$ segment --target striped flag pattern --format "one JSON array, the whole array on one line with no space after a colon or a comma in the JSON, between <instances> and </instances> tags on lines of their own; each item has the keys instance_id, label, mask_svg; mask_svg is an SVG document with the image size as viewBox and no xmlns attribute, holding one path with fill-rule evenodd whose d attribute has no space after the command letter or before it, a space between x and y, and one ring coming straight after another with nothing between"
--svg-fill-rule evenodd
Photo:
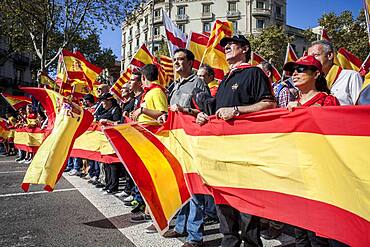
<instances>
[{"instance_id":1,"label":"striped flag pattern","mask_svg":"<svg viewBox=\"0 0 370 247\"><path fill-rule=\"evenodd\" d=\"M116 97L122 101L123 101L123 99L121 95L121 91L123 87L130 79L132 72L129 66L126 70L112 86L110 89L110 92L116 96Z\"/></svg>"},{"instance_id":2,"label":"striped flag pattern","mask_svg":"<svg viewBox=\"0 0 370 247\"><path fill-rule=\"evenodd\" d=\"M187 38L186 34L181 31L172 21L165 11L162 8L164 26L165 28L167 38L169 50L171 57L173 56L175 50L179 48L186 48Z\"/></svg>"},{"instance_id":3,"label":"striped flag pattern","mask_svg":"<svg viewBox=\"0 0 370 247\"><path fill-rule=\"evenodd\" d=\"M362 63L360 59L344 48L339 48L337 52L337 58L340 64L343 69L347 69L352 70L359 71L362 65Z\"/></svg>"},{"instance_id":4,"label":"striped flag pattern","mask_svg":"<svg viewBox=\"0 0 370 247\"><path fill-rule=\"evenodd\" d=\"M32 101L29 97L21 96L16 96L5 93L1 93L2 96L5 100L14 110L18 110L18 109L23 107L27 105L32 103Z\"/></svg>"},{"instance_id":5,"label":"striped flag pattern","mask_svg":"<svg viewBox=\"0 0 370 247\"><path fill-rule=\"evenodd\" d=\"M167 56L161 55L160 58L160 62L163 72L164 70L166 80L168 85L169 82L174 80L174 76L173 63L171 58Z\"/></svg>"}]
</instances>

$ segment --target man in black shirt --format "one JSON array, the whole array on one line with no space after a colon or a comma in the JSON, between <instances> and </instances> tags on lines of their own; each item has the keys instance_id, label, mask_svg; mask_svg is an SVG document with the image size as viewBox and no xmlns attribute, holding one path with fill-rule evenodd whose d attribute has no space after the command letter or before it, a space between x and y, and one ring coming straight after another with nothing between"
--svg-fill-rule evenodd
<instances>
[{"instance_id":1,"label":"man in black shirt","mask_svg":"<svg viewBox=\"0 0 370 247\"><path fill-rule=\"evenodd\" d=\"M219 86L216 96L216 116L224 120L228 120L241 114L256 112L276 107L269 80L263 71L257 67L253 67L246 62L250 60L251 49L249 41L242 35L238 35L231 38L223 38L219 44L225 48L225 53L226 59L230 66L230 71L225 76ZM263 246L260 238L259 221L258 217L240 212L236 209L228 205L224 205L218 204L217 208L220 224L220 230L223 235L222 246L229 247L240 246L242 239L246 246ZM208 120L208 116L202 112L197 115L196 122L201 125L205 124Z\"/></svg>"}]
</instances>

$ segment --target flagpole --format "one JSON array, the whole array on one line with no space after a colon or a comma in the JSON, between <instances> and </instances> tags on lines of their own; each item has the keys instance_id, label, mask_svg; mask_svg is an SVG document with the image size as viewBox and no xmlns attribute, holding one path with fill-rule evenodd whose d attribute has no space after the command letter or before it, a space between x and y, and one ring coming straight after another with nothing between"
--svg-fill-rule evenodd
<instances>
[{"instance_id":1,"label":"flagpole","mask_svg":"<svg viewBox=\"0 0 370 247\"><path fill-rule=\"evenodd\" d=\"M152 0L152 7L151 5L152 9L152 28L151 33L152 31L151 40L152 45L151 50L152 54L154 54L154 0Z\"/></svg>"}]
</instances>

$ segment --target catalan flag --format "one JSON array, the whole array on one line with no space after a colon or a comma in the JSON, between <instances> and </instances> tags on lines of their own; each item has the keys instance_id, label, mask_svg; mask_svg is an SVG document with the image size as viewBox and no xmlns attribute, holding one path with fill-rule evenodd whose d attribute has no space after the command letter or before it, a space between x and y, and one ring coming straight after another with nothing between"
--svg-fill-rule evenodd
<instances>
[{"instance_id":1,"label":"catalan flag","mask_svg":"<svg viewBox=\"0 0 370 247\"><path fill-rule=\"evenodd\" d=\"M174 80L174 74L173 63L171 58L167 56L161 55L160 58L160 62L163 72L164 70L165 77L167 81L167 83Z\"/></svg>"},{"instance_id":2,"label":"catalan flag","mask_svg":"<svg viewBox=\"0 0 370 247\"><path fill-rule=\"evenodd\" d=\"M216 20L213 27L212 32L207 42L206 49L203 55L202 62L209 65L215 69L224 73L220 74L215 74L215 78L220 80L223 79L224 74L229 71L229 65L226 60L224 52L224 49L220 47L220 42L222 38L227 37L231 37L233 34L233 28L232 23L227 21L223 22L219 20Z\"/></svg>"},{"instance_id":3,"label":"catalan flag","mask_svg":"<svg viewBox=\"0 0 370 247\"><path fill-rule=\"evenodd\" d=\"M5 93L1 93L2 96L5 100L14 110L18 110L18 109L23 107L27 105L32 103L32 101L30 98L23 96L16 96Z\"/></svg>"},{"instance_id":4,"label":"catalan flag","mask_svg":"<svg viewBox=\"0 0 370 247\"><path fill-rule=\"evenodd\" d=\"M22 183L22 188L24 191L28 191L30 184L45 184L44 190L52 191L62 174L68 158L76 138L86 131L92 122L94 117L87 111L73 103L68 103L64 98L58 112L52 132L42 143L28 168Z\"/></svg>"},{"instance_id":5,"label":"catalan flag","mask_svg":"<svg viewBox=\"0 0 370 247\"><path fill-rule=\"evenodd\" d=\"M342 68L352 70L359 71L361 67L362 63L360 59L344 48L339 48L337 52L337 58Z\"/></svg>"},{"instance_id":6,"label":"catalan flag","mask_svg":"<svg viewBox=\"0 0 370 247\"><path fill-rule=\"evenodd\" d=\"M110 92L116 96L116 97L122 101L123 99L121 95L121 91L123 87L130 79L132 72L130 68L128 67L125 71L112 86L110 89Z\"/></svg>"},{"instance_id":7,"label":"catalan flag","mask_svg":"<svg viewBox=\"0 0 370 247\"><path fill-rule=\"evenodd\" d=\"M251 55L251 64L255 66L263 62L263 61L268 62L267 60L262 57L262 56L257 53L253 51ZM276 82L281 80L281 76L279 72L276 68L276 67L272 65L272 67L273 73L272 71L273 77L273 81Z\"/></svg>"},{"instance_id":8,"label":"catalan flag","mask_svg":"<svg viewBox=\"0 0 370 247\"><path fill-rule=\"evenodd\" d=\"M287 45L287 48L285 60L284 64L288 63L289 62L293 62L297 60L298 60L298 58L293 48L289 42Z\"/></svg>"},{"instance_id":9,"label":"catalan flag","mask_svg":"<svg viewBox=\"0 0 370 247\"><path fill-rule=\"evenodd\" d=\"M351 246L370 246L370 191L368 165L368 151L370 147L370 128L367 122L370 106L360 106L332 107L321 107L299 108L291 112L281 109L274 109L240 116L230 121L224 121L211 116L209 122L203 126L196 125L192 116L171 112L168 121L162 129L155 133L156 140L142 129L136 129L132 126L120 129L120 135L115 135L116 140L125 138L121 147L127 159L132 159L134 164L152 159L155 166L155 174L150 174L147 180L155 179L157 174L161 174L162 164L167 164L168 160L180 164L192 193L212 193L217 204L230 205L242 212L287 223L313 231L319 235L338 240ZM160 150L174 158L164 160L154 159L151 155L155 152L150 150ZM147 186L152 192L164 188L160 186ZM128 149L132 150L143 155L132 156ZM168 202L162 200L160 206Z\"/></svg>"},{"instance_id":10,"label":"catalan flag","mask_svg":"<svg viewBox=\"0 0 370 247\"><path fill-rule=\"evenodd\" d=\"M169 223L178 210L190 197L184 178L181 166L177 160L161 142L147 129L135 123L105 128L104 132L115 149L122 162L126 167L139 189L144 199L157 228L162 235L168 229Z\"/></svg>"}]
</instances>

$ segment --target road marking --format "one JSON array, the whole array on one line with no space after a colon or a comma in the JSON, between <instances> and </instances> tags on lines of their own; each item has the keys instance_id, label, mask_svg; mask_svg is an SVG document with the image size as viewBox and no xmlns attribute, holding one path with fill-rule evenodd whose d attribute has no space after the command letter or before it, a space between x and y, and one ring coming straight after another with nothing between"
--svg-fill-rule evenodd
<instances>
[{"instance_id":1,"label":"road marking","mask_svg":"<svg viewBox=\"0 0 370 247\"><path fill-rule=\"evenodd\" d=\"M79 192L97 208L115 227L137 247L159 247L157 246L175 247L182 246L183 242L177 239L170 239L162 237L157 233L149 234L145 233L145 228L150 224L148 223L135 225L130 222L130 226L122 227L122 216L126 215L130 218L129 214L132 208L125 206L121 200L111 195L105 195L100 191L86 181L76 176L63 176L66 180L79 190Z\"/></svg>"},{"instance_id":2,"label":"road marking","mask_svg":"<svg viewBox=\"0 0 370 247\"><path fill-rule=\"evenodd\" d=\"M24 196L36 194L51 193L47 191L35 191L33 192L29 192L13 193L0 195L0 198L3 197L21 196ZM74 191L78 189L75 188L71 188L67 189L63 189L55 190L52 192L57 192Z\"/></svg>"},{"instance_id":3,"label":"road marking","mask_svg":"<svg viewBox=\"0 0 370 247\"><path fill-rule=\"evenodd\" d=\"M26 170L22 170L20 171L14 171L0 172L0 174L4 174L15 173L22 173L28 171Z\"/></svg>"}]
</instances>

